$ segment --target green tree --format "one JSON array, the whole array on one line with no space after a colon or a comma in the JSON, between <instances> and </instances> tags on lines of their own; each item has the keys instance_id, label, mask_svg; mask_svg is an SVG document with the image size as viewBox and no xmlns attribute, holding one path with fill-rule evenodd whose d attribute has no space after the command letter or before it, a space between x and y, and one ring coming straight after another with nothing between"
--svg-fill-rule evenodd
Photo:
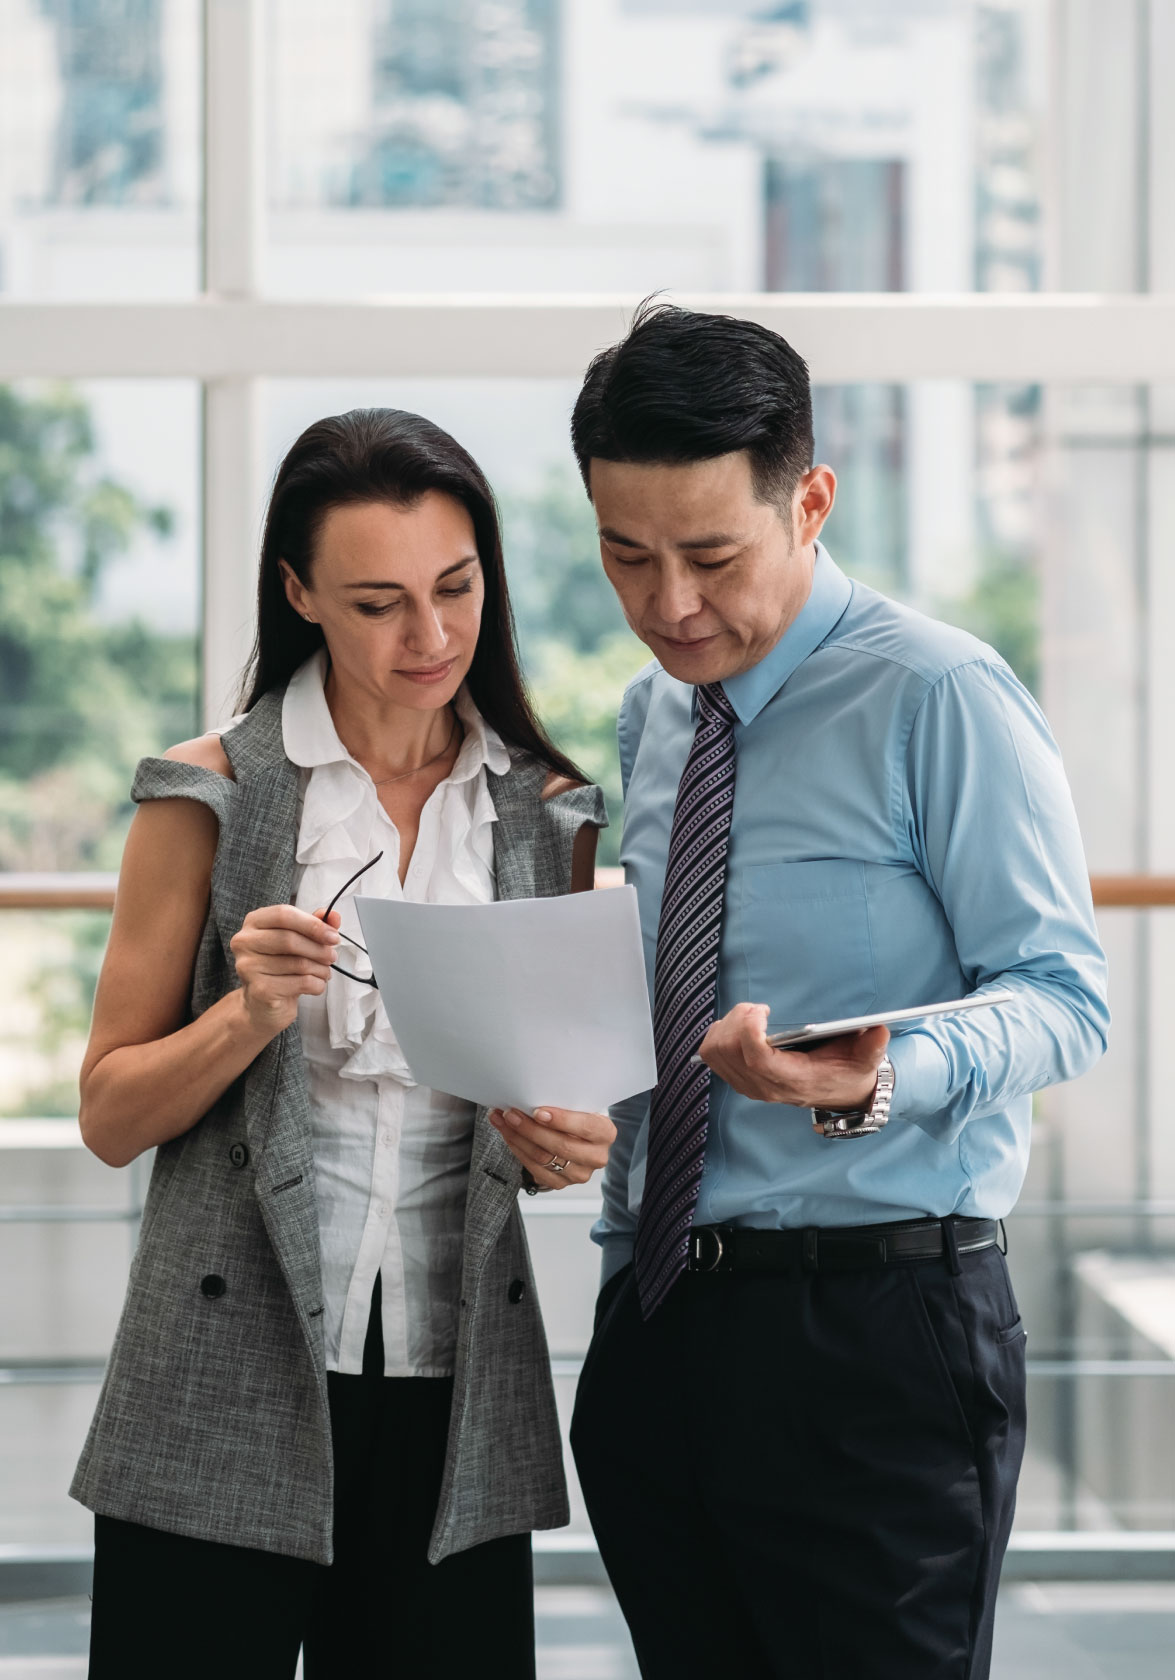
<instances>
[{"instance_id":1,"label":"green tree","mask_svg":"<svg viewBox=\"0 0 1175 1680\"><path fill-rule=\"evenodd\" d=\"M976 585L966 598L939 603L940 616L979 637L999 651L1028 690L1038 697L1041 674L1040 629L1040 586L1038 574L1033 565L1014 555L997 553L985 557Z\"/></svg>"},{"instance_id":2,"label":"green tree","mask_svg":"<svg viewBox=\"0 0 1175 1680\"><path fill-rule=\"evenodd\" d=\"M601 564L594 517L579 480L563 467L550 467L535 493L504 498L503 517L508 568L523 660L538 710L556 742L605 792L612 825L600 838L599 863L614 864L618 861L622 801L615 721L627 681L650 659L648 651L627 628Z\"/></svg>"},{"instance_id":3,"label":"green tree","mask_svg":"<svg viewBox=\"0 0 1175 1680\"><path fill-rule=\"evenodd\" d=\"M581 652L561 641L549 640L539 645L532 666L531 687L541 716L556 742L605 793L611 825L600 838L597 861L604 866L618 863L622 817L622 791L615 722L626 684L649 661L649 650L625 629L604 639L592 652Z\"/></svg>"},{"instance_id":4,"label":"green tree","mask_svg":"<svg viewBox=\"0 0 1175 1680\"><path fill-rule=\"evenodd\" d=\"M193 638L163 635L138 622L103 624L93 609L105 570L145 528L166 536L172 527L169 511L142 503L130 490L98 471L90 412L77 394L64 386L34 397L0 386L0 869L112 868L117 861L128 811L127 788L136 760L192 729L197 685Z\"/></svg>"},{"instance_id":5,"label":"green tree","mask_svg":"<svg viewBox=\"0 0 1175 1680\"><path fill-rule=\"evenodd\" d=\"M90 412L77 393L64 386L34 396L0 385L0 870L68 870L117 867L130 811L128 788L137 758L192 733L195 719L196 661L194 637L159 634L141 621L105 623L95 609L105 571L145 529L166 537L173 525L168 510L148 505L100 470ZM0 926L7 972L28 975L23 994L36 1005L39 1025L32 1036L45 1072L39 1089L0 1093L2 1107L30 1113L76 1113L72 1063L87 1026L109 918L99 912L7 917Z\"/></svg>"},{"instance_id":6,"label":"green tree","mask_svg":"<svg viewBox=\"0 0 1175 1680\"><path fill-rule=\"evenodd\" d=\"M602 567L594 516L580 480L562 465L551 465L533 494L504 496L502 506L504 533L512 597L524 655L543 641L559 640L581 653L590 653L609 637L626 629L618 603Z\"/></svg>"}]
</instances>

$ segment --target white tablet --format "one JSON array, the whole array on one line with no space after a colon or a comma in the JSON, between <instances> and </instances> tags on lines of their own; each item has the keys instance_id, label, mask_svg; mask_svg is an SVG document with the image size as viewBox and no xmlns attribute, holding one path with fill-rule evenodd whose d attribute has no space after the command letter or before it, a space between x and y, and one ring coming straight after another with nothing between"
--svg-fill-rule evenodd
<instances>
[{"instance_id":1,"label":"white tablet","mask_svg":"<svg viewBox=\"0 0 1175 1680\"><path fill-rule=\"evenodd\" d=\"M767 1043L774 1048L806 1049L818 1043L879 1025L889 1026L939 1015L951 1015L1013 1001L1015 994L1007 989L915 1007L876 1013L857 1017L791 1026L768 1035Z\"/></svg>"}]
</instances>

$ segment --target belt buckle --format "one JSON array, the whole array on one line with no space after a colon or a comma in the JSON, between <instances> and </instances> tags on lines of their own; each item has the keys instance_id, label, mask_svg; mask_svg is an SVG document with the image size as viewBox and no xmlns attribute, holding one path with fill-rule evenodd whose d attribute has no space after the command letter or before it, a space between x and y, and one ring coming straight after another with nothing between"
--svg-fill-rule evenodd
<instances>
[{"instance_id":1,"label":"belt buckle","mask_svg":"<svg viewBox=\"0 0 1175 1680\"><path fill-rule=\"evenodd\" d=\"M703 1227L691 1231L689 1245L689 1270L693 1272L711 1272L717 1270L726 1250L720 1231L714 1227Z\"/></svg>"}]
</instances>

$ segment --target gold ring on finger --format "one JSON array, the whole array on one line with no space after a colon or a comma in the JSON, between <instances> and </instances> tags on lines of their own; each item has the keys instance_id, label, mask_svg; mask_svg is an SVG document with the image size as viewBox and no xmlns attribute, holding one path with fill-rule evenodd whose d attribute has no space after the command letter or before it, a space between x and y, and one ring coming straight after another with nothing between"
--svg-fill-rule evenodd
<instances>
[{"instance_id":1,"label":"gold ring on finger","mask_svg":"<svg viewBox=\"0 0 1175 1680\"><path fill-rule=\"evenodd\" d=\"M557 1174L561 1174L565 1172L567 1167L571 1164L569 1159L561 1161L556 1153L547 1164L545 1162L545 1169Z\"/></svg>"}]
</instances>

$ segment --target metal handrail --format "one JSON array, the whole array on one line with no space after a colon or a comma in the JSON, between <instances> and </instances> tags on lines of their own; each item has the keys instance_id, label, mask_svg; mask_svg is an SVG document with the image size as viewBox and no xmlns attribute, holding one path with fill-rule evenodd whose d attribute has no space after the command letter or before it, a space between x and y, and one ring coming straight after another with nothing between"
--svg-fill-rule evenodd
<instances>
[{"instance_id":1,"label":"metal handrail","mask_svg":"<svg viewBox=\"0 0 1175 1680\"><path fill-rule=\"evenodd\" d=\"M114 873L7 873L0 873L0 909L35 910L112 909L118 876ZM1094 904L1100 908L1134 908L1139 909L1175 907L1175 876L1140 874L1098 874L1090 877ZM622 884L622 871L614 867L602 867L596 871L596 887L610 887Z\"/></svg>"},{"instance_id":2,"label":"metal handrail","mask_svg":"<svg viewBox=\"0 0 1175 1680\"><path fill-rule=\"evenodd\" d=\"M1175 1378L1175 1359L1167 1360L1118 1359L1108 1360L1076 1357L1071 1360L1041 1359L1026 1358L1025 1369L1028 1378L1077 1379L1094 1377ZM552 1375L557 1378L574 1378L579 1377L586 1355L555 1357L551 1359Z\"/></svg>"},{"instance_id":3,"label":"metal handrail","mask_svg":"<svg viewBox=\"0 0 1175 1680\"><path fill-rule=\"evenodd\" d=\"M1008 1222L1023 1218L1088 1218L1175 1219L1175 1201L1165 1200L1109 1202L1059 1200L1021 1202L1007 1217ZM43 1223L133 1222L142 1217L142 1208L136 1204L120 1207L93 1207L65 1204L19 1204L0 1204L0 1223ZM527 1202L521 1209L526 1218L597 1218L602 1204L581 1197L561 1198L547 1197L540 1201Z\"/></svg>"},{"instance_id":4,"label":"metal handrail","mask_svg":"<svg viewBox=\"0 0 1175 1680\"><path fill-rule=\"evenodd\" d=\"M1074 1381L1094 1378L1169 1379L1175 1377L1175 1360L1145 1359L1100 1359L1077 1356L1071 1359L1027 1359L1025 1363L1026 1376L1031 1379ZM0 1388L19 1386L95 1385L101 1382L106 1370L104 1361L89 1359L39 1358L34 1360L0 1360ZM555 1356L551 1361L553 1377L565 1379L578 1378L586 1356Z\"/></svg>"},{"instance_id":5,"label":"metal handrail","mask_svg":"<svg viewBox=\"0 0 1175 1680\"><path fill-rule=\"evenodd\" d=\"M118 874L111 872L78 873L74 872L45 873L0 872L0 909L35 910L112 909Z\"/></svg>"},{"instance_id":6,"label":"metal handrail","mask_svg":"<svg viewBox=\"0 0 1175 1680\"><path fill-rule=\"evenodd\" d=\"M1130 875L1091 875L1091 887L1095 906L1102 908L1155 908L1175 906L1175 876L1134 874Z\"/></svg>"},{"instance_id":7,"label":"metal handrail","mask_svg":"<svg viewBox=\"0 0 1175 1680\"><path fill-rule=\"evenodd\" d=\"M0 1387L28 1386L95 1385L101 1382L105 1373L105 1360L63 1358L0 1360Z\"/></svg>"},{"instance_id":8,"label":"metal handrail","mask_svg":"<svg viewBox=\"0 0 1175 1680\"><path fill-rule=\"evenodd\" d=\"M0 1204L0 1224L17 1223L83 1223L130 1222L141 1217L142 1209L137 1206L95 1206L60 1204Z\"/></svg>"}]
</instances>

